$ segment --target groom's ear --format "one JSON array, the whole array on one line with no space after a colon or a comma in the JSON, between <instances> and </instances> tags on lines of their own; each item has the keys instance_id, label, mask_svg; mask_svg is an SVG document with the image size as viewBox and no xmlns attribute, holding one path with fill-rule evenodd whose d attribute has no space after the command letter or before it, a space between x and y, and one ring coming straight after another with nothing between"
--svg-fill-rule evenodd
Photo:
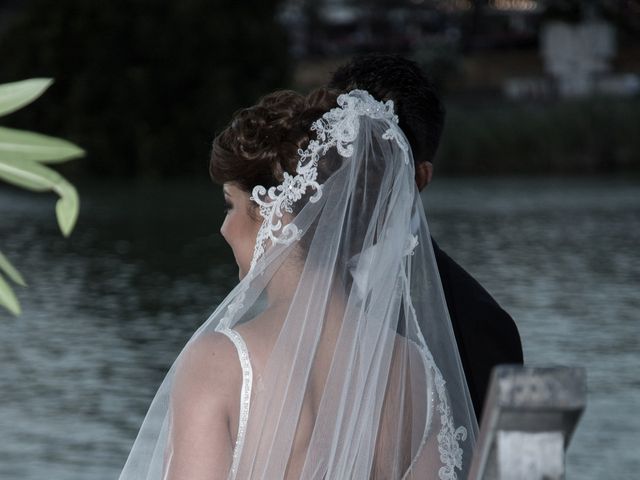
<instances>
[{"instance_id":1,"label":"groom's ear","mask_svg":"<svg viewBox=\"0 0 640 480\"><path fill-rule=\"evenodd\" d=\"M431 181L432 176L433 172L433 164L427 161L415 164L415 178L417 186L419 191L423 190Z\"/></svg>"}]
</instances>

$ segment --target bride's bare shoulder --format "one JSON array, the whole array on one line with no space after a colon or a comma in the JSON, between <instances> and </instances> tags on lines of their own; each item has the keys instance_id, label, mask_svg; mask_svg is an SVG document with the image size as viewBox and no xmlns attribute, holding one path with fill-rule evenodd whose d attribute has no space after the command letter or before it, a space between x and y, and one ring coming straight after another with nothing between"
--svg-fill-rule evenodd
<instances>
[{"instance_id":1,"label":"bride's bare shoulder","mask_svg":"<svg viewBox=\"0 0 640 480\"><path fill-rule=\"evenodd\" d=\"M175 365L176 370L171 387L171 396L169 404L171 415L171 425L169 429L171 450L165 478L177 479L192 478L225 478L231 462L233 444L230 427L240 388L237 384L241 380L240 367L231 358L236 354L234 345L221 333L202 333L188 343L180 355Z\"/></svg>"},{"instance_id":2,"label":"bride's bare shoulder","mask_svg":"<svg viewBox=\"0 0 640 480\"><path fill-rule=\"evenodd\" d=\"M193 394L200 394L204 396L217 397L222 400L232 397L241 387L242 377L242 372L236 348L230 339L224 334L216 332L202 334L188 344L181 353L176 366L176 376L175 380L176 386L186 387Z\"/></svg>"}]
</instances>

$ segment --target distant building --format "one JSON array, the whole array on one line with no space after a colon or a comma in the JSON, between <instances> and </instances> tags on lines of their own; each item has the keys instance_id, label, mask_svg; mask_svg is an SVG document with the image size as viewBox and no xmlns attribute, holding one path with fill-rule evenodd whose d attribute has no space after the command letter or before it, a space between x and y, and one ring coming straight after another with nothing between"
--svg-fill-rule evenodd
<instances>
[{"instance_id":1,"label":"distant building","mask_svg":"<svg viewBox=\"0 0 640 480\"><path fill-rule=\"evenodd\" d=\"M469 0L429 0L369 1L323 0L288 0L283 6L279 17L290 33L292 53L299 58L340 54L346 55L368 51L410 52L435 38L439 41L444 40L461 47L470 48L524 48L537 46L540 19L543 9L537 0L489 0L480 10L474 10L474 3Z\"/></svg>"},{"instance_id":2,"label":"distant building","mask_svg":"<svg viewBox=\"0 0 640 480\"><path fill-rule=\"evenodd\" d=\"M366 52L391 52L420 57L425 55L430 59L440 56L434 67L435 72L458 61L450 55L467 58L483 52L526 52L535 68L515 73L505 69L501 92L509 98L547 97L552 96L574 97L596 93L619 94L632 94L640 90L636 74L615 74L612 65L618 50L616 27L612 21L595 20L595 4L574 2L571 12L566 9L566 4L551 0L401 0L288 0L284 4L279 18L290 34L291 51L295 58L303 60L327 57L343 57ZM640 29L640 21L625 19L631 2L602 2L602 6L619 8L607 13L626 25L627 30ZM476 68L473 86L482 90L482 69ZM495 89L495 72L489 72ZM640 18L640 2L638 2L637 18Z\"/></svg>"}]
</instances>

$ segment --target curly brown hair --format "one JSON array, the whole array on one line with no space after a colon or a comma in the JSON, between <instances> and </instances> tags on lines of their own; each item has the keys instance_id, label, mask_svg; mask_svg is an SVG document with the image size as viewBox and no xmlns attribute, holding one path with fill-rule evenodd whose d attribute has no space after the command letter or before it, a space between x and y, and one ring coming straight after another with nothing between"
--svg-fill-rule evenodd
<instances>
[{"instance_id":1,"label":"curly brown hair","mask_svg":"<svg viewBox=\"0 0 640 480\"><path fill-rule=\"evenodd\" d=\"M323 88L314 91L306 96L293 91L277 91L262 97L256 105L236 112L228 126L214 139L209 168L211 178L218 184L230 182L250 193L255 185L261 185L267 188L280 184L283 179L283 171L295 174L298 158L298 150L306 148L314 133L310 129L312 123L336 105L337 92Z\"/></svg>"}]
</instances>

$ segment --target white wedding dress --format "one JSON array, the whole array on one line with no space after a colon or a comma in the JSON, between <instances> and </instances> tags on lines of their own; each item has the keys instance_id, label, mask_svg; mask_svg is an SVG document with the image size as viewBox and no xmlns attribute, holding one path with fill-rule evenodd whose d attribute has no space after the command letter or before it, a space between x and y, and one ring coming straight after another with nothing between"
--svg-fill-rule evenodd
<instances>
[{"instance_id":1,"label":"white wedding dress","mask_svg":"<svg viewBox=\"0 0 640 480\"><path fill-rule=\"evenodd\" d=\"M251 358L247 346L240 333L230 328L223 328L217 331L227 336L236 348L242 372L242 384L239 402L239 413L237 434L235 444L233 450L233 457L231 471L231 475L235 475L237 471L241 451L243 447L250 412L251 400L253 385L253 369L251 363ZM426 416L426 420L423 437L420 448L413 458L409 467L402 477L403 480L409 477L412 472L412 468L417 462L426 442L433 413L433 409L435 404L435 397L433 383L431 377L427 382L427 398L429 398L429 409ZM428 371L428 367L425 362L425 371Z\"/></svg>"}]
</instances>

